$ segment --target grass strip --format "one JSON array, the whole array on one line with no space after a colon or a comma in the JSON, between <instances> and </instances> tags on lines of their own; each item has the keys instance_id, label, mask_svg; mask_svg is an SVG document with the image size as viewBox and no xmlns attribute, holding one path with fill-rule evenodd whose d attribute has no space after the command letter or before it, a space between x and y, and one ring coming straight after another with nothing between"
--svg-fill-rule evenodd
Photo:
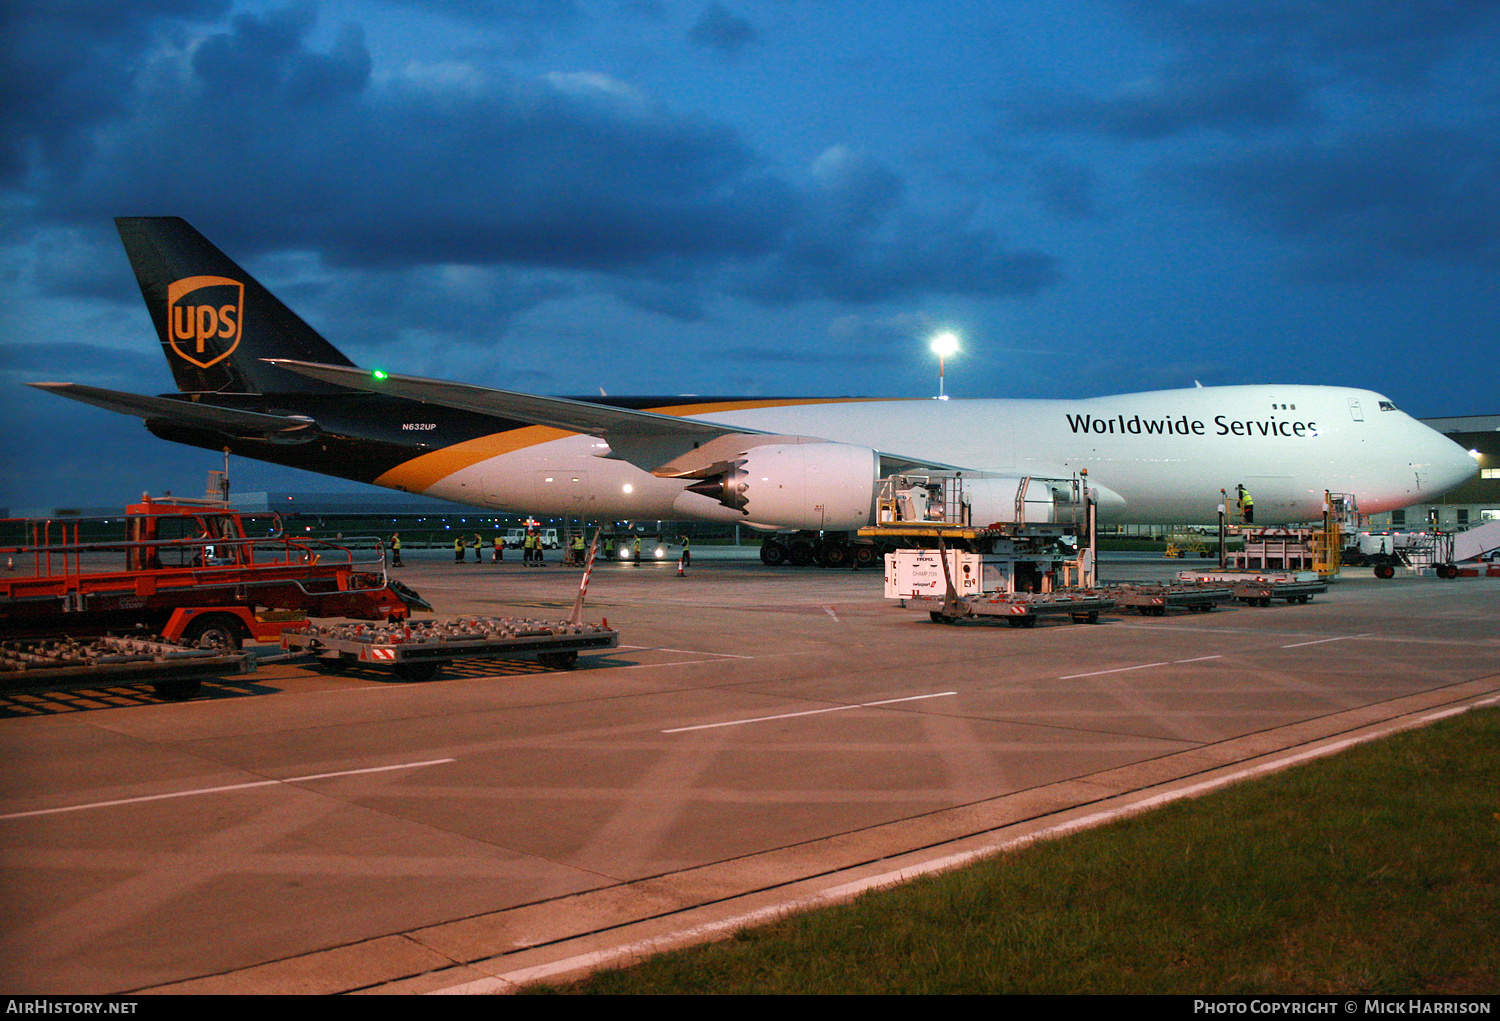
<instances>
[{"instance_id":1,"label":"grass strip","mask_svg":"<svg viewBox=\"0 0 1500 1021\"><path fill-rule=\"evenodd\" d=\"M1066 838L1028 847L972 866L735 934L723 941L652 957L634 966L599 972L577 983L528 989L542 993L887 994L908 993L1307 994L1476 994L1500 990L1500 710L1478 710L1280 773Z\"/></svg>"}]
</instances>

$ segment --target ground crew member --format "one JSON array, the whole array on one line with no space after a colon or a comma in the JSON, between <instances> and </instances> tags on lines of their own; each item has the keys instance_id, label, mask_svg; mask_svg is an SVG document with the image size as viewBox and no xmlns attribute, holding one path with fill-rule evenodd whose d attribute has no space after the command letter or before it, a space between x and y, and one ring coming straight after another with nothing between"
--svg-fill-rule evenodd
<instances>
[{"instance_id":1,"label":"ground crew member","mask_svg":"<svg viewBox=\"0 0 1500 1021\"><path fill-rule=\"evenodd\" d=\"M401 554L402 550L402 542L399 533L394 533L391 539L392 561L392 567L403 567Z\"/></svg>"},{"instance_id":2,"label":"ground crew member","mask_svg":"<svg viewBox=\"0 0 1500 1021\"><path fill-rule=\"evenodd\" d=\"M497 533L493 540L493 545L492 562L497 563L502 562L503 558L504 544L504 540L502 536Z\"/></svg>"},{"instance_id":3,"label":"ground crew member","mask_svg":"<svg viewBox=\"0 0 1500 1021\"><path fill-rule=\"evenodd\" d=\"M581 533L574 537L572 548L573 552L573 561L575 565L582 565L585 558L585 542Z\"/></svg>"},{"instance_id":4,"label":"ground crew member","mask_svg":"<svg viewBox=\"0 0 1500 1021\"><path fill-rule=\"evenodd\" d=\"M691 561L690 540L688 536L684 535L681 539L682 551L681 557L682 561L685 566L690 566Z\"/></svg>"},{"instance_id":5,"label":"ground crew member","mask_svg":"<svg viewBox=\"0 0 1500 1021\"><path fill-rule=\"evenodd\" d=\"M1237 489L1238 500L1243 524L1253 524L1253 497L1243 484L1238 484Z\"/></svg>"},{"instance_id":6,"label":"ground crew member","mask_svg":"<svg viewBox=\"0 0 1500 1021\"><path fill-rule=\"evenodd\" d=\"M613 560L615 556L615 539L612 535L604 539L604 550L606 559Z\"/></svg>"},{"instance_id":7,"label":"ground crew member","mask_svg":"<svg viewBox=\"0 0 1500 1021\"><path fill-rule=\"evenodd\" d=\"M632 558L635 562L639 562L641 549L641 540L638 536L634 538L632 546Z\"/></svg>"},{"instance_id":8,"label":"ground crew member","mask_svg":"<svg viewBox=\"0 0 1500 1021\"><path fill-rule=\"evenodd\" d=\"M455 563L463 563L465 555L465 549L463 537L461 535L455 537L454 543Z\"/></svg>"},{"instance_id":9,"label":"ground crew member","mask_svg":"<svg viewBox=\"0 0 1500 1021\"><path fill-rule=\"evenodd\" d=\"M482 540L480 534L476 533L472 537L470 547L473 551L475 563L482 563L482 555L481 550Z\"/></svg>"},{"instance_id":10,"label":"ground crew member","mask_svg":"<svg viewBox=\"0 0 1500 1021\"><path fill-rule=\"evenodd\" d=\"M525 553L525 559L529 567L540 561L540 538L535 533L529 530L524 541Z\"/></svg>"}]
</instances>

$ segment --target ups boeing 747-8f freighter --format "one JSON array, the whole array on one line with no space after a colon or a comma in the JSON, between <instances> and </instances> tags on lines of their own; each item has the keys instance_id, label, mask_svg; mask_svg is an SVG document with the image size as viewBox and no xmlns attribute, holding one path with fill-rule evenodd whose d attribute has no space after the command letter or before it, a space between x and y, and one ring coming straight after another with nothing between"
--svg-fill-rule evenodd
<instances>
[{"instance_id":1,"label":"ups boeing 747-8f freighter","mask_svg":"<svg viewBox=\"0 0 1500 1021\"><path fill-rule=\"evenodd\" d=\"M1358 511L1369 515L1431 500L1474 475L1475 463L1464 450L1371 391L1304 384L1207 387L1072 400L964 400L546 397L359 368L181 218L127 217L116 223L180 393L151 397L61 382L32 385L117 412L139 416L162 439L482 507L599 520L710 520L776 528L850 530L874 521L880 478L899 472L963 473L974 523L1009 520L1023 479L1071 479L1086 470L1103 521L1187 523L1216 521L1222 492L1242 485L1253 494L1256 524L1315 520L1322 515L1325 491L1351 495Z\"/></svg>"}]
</instances>

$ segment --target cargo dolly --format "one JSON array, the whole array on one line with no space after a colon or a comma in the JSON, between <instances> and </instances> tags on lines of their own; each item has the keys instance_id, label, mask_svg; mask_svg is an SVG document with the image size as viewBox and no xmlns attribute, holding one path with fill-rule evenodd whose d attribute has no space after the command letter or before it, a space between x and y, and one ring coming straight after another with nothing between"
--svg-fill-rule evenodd
<instances>
[{"instance_id":1,"label":"cargo dolly","mask_svg":"<svg viewBox=\"0 0 1500 1021\"><path fill-rule=\"evenodd\" d=\"M1116 608L1115 599L1103 593L1085 590L1072 590L1052 593L998 593L959 597L952 599L925 596L907 597L904 602L907 608L928 610L932 621L951 624L966 619L986 618L1003 619L1013 628L1034 628L1040 618L1047 617L1067 617L1076 623L1097 623L1100 613Z\"/></svg>"},{"instance_id":2,"label":"cargo dolly","mask_svg":"<svg viewBox=\"0 0 1500 1021\"><path fill-rule=\"evenodd\" d=\"M1289 603L1307 604L1315 595L1328 592L1328 586L1325 582L1271 579L1249 579L1233 584L1233 597L1246 605L1268 607L1273 599L1279 599Z\"/></svg>"},{"instance_id":3,"label":"cargo dolly","mask_svg":"<svg viewBox=\"0 0 1500 1021\"><path fill-rule=\"evenodd\" d=\"M469 617L445 621L423 620L385 624L310 624L297 630L284 631L281 637L282 648L291 652L312 654L321 669L338 673L354 665L390 668L404 680L423 681L436 677L441 669L460 659L535 656L541 665L557 669L572 669L580 652L617 648L620 634L606 623L600 625L524 618Z\"/></svg>"},{"instance_id":4,"label":"cargo dolly","mask_svg":"<svg viewBox=\"0 0 1500 1021\"><path fill-rule=\"evenodd\" d=\"M1213 612L1218 604L1232 600L1235 594L1229 586L1220 584L1190 583L1125 583L1108 587L1105 591L1112 597L1118 606L1145 616L1163 616L1168 609L1184 609L1190 612Z\"/></svg>"},{"instance_id":5,"label":"cargo dolly","mask_svg":"<svg viewBox=\"0 0 1500 1021\"><path fill-rule=\"evenodd\" d=\"M14 639L0 642L0 694L9 695L74 688L94 688L126 684L150 683L159 697L174 700L187 699L198 692L202 679L254 672L256 663L251 655L218 648L187 647L156 638L103 636L88 638Z\"/></svg>"},{"instance_id":6,"label":"cargo dolly","mask_svg":"<svg viewBox=\"0 0 1500 1021\"><path fill-rule=\"evenodd\" d=\"M1328 582L1311 570L1295 570L1264 572L1236 571L1232 570L1211 570L1185 571L1179 574L1179 581L1192 584L1228 586L1234 600L1249 606L1269 606L1272 600L1282 600L1289 604L1309 602L1314 595L1325 593L1329 590Z\"/></svg>"}]
</instances>

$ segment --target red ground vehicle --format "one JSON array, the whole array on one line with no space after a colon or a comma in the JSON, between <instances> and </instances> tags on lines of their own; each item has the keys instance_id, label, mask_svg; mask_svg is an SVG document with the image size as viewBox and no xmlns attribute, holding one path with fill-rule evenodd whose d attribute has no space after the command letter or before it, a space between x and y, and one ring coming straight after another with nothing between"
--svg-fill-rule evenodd
<instances>
[{"instance_id":1,"label":"red ground vehicle","mask_svg":"<svg viewBox=\"0 0 1500 1021\"><path fill-rule=\"evenodd\" d=\"M282 536L279 519L271 519L266 538L247 537L243 517L222 500L148 497L126 509L124 541L81 541L79 521L5 522L23 541L0 551L13 570L0 575L0 635L98 635L126 629L142 629L191 644L236 647L246 638L275 641L283 629L312 616L378 620L406 618L411 604L429 610L416 594L387 578L383 547L362 551L322 540L295 540Z\"/></svg>"}]
</instances>

